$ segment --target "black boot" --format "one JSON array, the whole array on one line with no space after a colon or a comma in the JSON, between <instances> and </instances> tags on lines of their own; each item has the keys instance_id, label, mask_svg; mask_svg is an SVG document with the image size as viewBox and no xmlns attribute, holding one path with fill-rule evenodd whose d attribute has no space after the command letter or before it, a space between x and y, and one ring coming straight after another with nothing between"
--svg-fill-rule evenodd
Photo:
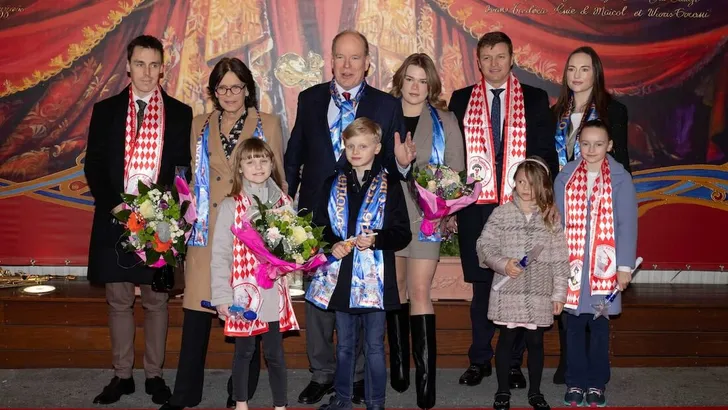
<instances>
[{"instance_id":1,"label":"black boot","mask_svg":"<svg viewBox=\"0 0 728 410\"><path fill-rule=\"evenodd\" d=\"M410 337L409 320L409 303L401 304L401 309L396 311L387 312L387 330L389 346L391 387L396 391L401 393L406 391L410 384L410 366L409 357L410 353L409 342Z\"/></svg>"},{"instance_id":2,"label":"black boot","mask_svg":"<svg viewBox=\"0 0 728 410\"><path fill-rule=\"evenodd\" d=\"M564 317L565 314L561 314L563 315L559 318L559 332L560 354L559 363L553 377L553 383L559 385L565 384L565 379L567 356L567 345L566 322L567 318Z\"/></svg>"},{"instance_id":3,"label":"black boot","mask_svg":"<svg viewBox=\"0 0 728 410\"><path fill-rule=\"evenodd\" d=\"M411 323L413 355L416 369L416 380L417 404L420 409L430 409L435 406L436 392L436 339L435 314L428 314L426 315L416 315L410 317Z\"/></svg>"}]
</instances>

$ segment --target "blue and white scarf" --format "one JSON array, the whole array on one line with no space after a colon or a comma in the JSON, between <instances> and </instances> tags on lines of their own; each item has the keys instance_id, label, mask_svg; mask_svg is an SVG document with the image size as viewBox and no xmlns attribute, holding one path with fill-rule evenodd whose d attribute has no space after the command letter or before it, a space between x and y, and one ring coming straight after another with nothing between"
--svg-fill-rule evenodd
<instances>
[{"instance_id":1,"label":"blue and white scarf","mask_svg":"<svg viewBox=\"0 0 728 410\"><path fill-rule=\"evenodd\" d=\"M559 162L559 169L563 168L569 160L566 146L570 130L572 128L571 121L571 115L574 103L572 98L569 104L569 108L562 116L556 130L555 139L557 154ZM580 145L578 139L582 126L588 121L593 120L598 118L595 104L592 102L587 115L578 126L576 137L574 142L573 157L576 160L580 155Z\"/></svg>"},{"instance_id":2,"label":"blue and white scarf","mask_svg":"<svg viewBox=\"0 0 728 410\"><path fill-rule=\"evenodd\" d=\"M427 101L427 105L433 123L432 136L432 146L429 164L434 165L444 165L445 147L445 137L444 128L440 117L435 108ZM442 238L440 233L436 232L429 236L424 235L420 230L418 239L422 242L441 242ZM413 191L417 192L416 189Z\"/></svg>"},{"instance_id":3,"label":"blue and white scarf","mask_svg":"<svg viewBox=\"0 0 728 410\"><path fill-rule=\"evenodd\" d=\"M369 249L361 251L354 247L353 256L352 275L349 308L367 308L384 309L384 255L382 251ZM388 186L386 170L382 170L372 181L364 199L357 218L355 235L359 235L366 229L381 229L383 226ZM346 174L342 171L337 177L332 185L328 205L328 211L332 231L340 238L348 238L348 183ZM331 298L335 290L342 261L337 260L317 271L310 285L306 295L307 300L322 309L327 309Z\"/></svg>"},{"instance_id":4,"label":"blue and white scarf","mask_svg":"<svg viewBox=\"0 0 728 410\"><path fill-rule=\"evenodd\" d=\"M209 138L210 128L209 123L212 113L207 119L201 133L198 136L196 144L195 157L194 184L194 192L196 200L197 219L193 225L192 233L188 242L188 246L207 246L209 229L209 217L210 185L209 172L210 174L209 153ZM252 136L266 141L260 116L260 112L256 109L257 117L257 121L256 128Z\"/></svg>"},{"instance_id":5,"label":"blue and white scarf","mask_svg":"<svg viewBox=\"0 0 728 410\"><path fill-rule=\"evenodd\" d=\"M362 82L356 95L349 100L344 99L338 92L335 80L330 81L330 91L331 97L337 108L339 108L339 113L330 128L330 135L332 142L336 162L338 162L344 149L342 137L343 132L346 128L356 117L356 109L366 86L366 81Z\"/></svg>"}]
</instances>

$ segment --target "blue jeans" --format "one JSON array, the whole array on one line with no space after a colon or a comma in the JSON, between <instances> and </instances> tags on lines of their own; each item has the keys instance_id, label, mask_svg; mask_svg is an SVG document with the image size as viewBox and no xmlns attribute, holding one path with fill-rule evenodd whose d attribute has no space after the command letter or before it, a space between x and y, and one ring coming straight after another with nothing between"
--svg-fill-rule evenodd
<instances>
[{"instance_id":1,"label":"blue jeans","mask_svg":"<svg viewBox=\"0 0 728 410\"><path fill-rule=\"evenodd\" d=\"M603 316L594 321L594 314L582 314L578 316L565 314L566 322L567 344L567 358L566 381L568 388L577 387L582 389L595 388L604 390L610 378L609 349L609 321ZM586 341L587 327L590 331L590 336L588 350Z\"/></svg>"},{"instance_id":2,"label":"blue jeans","mask_svg":"<svg viewBox=\"0 0 728 410\"><path fill-rule=\"evenodd\" d=\"M337 397L342 403L351 403L356 359L356 349L359 330L363 324L364 334L364 345L365 367L364 375L365 397L365 403L368 408L375 406L384 406L387 378L384 343L386 311L378 311L360 314L353 314L336 311L336 328L338 341L336 351L337 362L334 385Z\"/></svg>"}]
</instances>

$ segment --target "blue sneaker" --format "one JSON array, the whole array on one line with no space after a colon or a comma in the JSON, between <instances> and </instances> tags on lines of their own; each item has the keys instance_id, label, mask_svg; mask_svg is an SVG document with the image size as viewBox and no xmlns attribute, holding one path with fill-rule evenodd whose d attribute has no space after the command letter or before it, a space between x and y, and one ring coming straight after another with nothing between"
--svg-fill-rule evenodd
<instances>
[{"instance_id":1,"label":"blue sneaker","mask_svg":"<svg viewBox=\"0 0 728 410\"><path fill-rule=\"evenodd\" d=\"M598 407L606 407L606 398L603 390L595 388L589 388L586 397L586 401L587 405L593 408Z\"/></svg>"},{"instance_id":2,"label":"blue sneaker","mask_svg":"<svg viewBox=\"0 0 728 410\"><path fill-rule=\"evenodd\" d=\"M572 387L567 390L564 399L564 404L568 406L574 407L578 407L584 405L584 391L580 388L576 387Z\"/></svg>"}]
</instances>

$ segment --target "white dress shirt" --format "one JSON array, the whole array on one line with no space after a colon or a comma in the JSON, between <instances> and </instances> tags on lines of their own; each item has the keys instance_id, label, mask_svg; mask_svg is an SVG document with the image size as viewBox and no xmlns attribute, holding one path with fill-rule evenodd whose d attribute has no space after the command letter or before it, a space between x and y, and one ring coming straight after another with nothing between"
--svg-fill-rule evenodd
<instances>
[{"instance_id":1,"label":"white dress shirt","mask_svg":"<svg viewBox=\"0 0 728 410\"><path fill-rule=\"evenodd\" d=\"M327 117L328 124L330 129L334 124L339 114L340 110L337 106L334 100L334 96L331 96L330 101L328 106ZM353 100L363 85L363 82L349 90L344 90L334 79L335 86L338 92L343 100L343 92L350 92L350 98ZM397 166L402 175L406 176L410 169L412 165L409 165L405 168L401 167L397 161ZM359 103L354 105L354 114L356 115ZM343 152L342 155L346 155Z\"/></svg>"},{"instance_id":2,"label":"white dress shirt","mask_svg":"<svg viewBox=\"0 0 728 410\"><path fill-rule=\"evenodd\" d=\"M500 99L500 111L501 127L500 129L502 135L498 136L502 141L503 123L505 122L506 102L506 91L507 83L502 84L500 87L493 87L490 83L486 82L486 94L488 105L488 114L489 116L493 105L494 95L491 90L499 88L503 89L504 91L500 93L499 97Z\"/></svg>"}]
</instances>

